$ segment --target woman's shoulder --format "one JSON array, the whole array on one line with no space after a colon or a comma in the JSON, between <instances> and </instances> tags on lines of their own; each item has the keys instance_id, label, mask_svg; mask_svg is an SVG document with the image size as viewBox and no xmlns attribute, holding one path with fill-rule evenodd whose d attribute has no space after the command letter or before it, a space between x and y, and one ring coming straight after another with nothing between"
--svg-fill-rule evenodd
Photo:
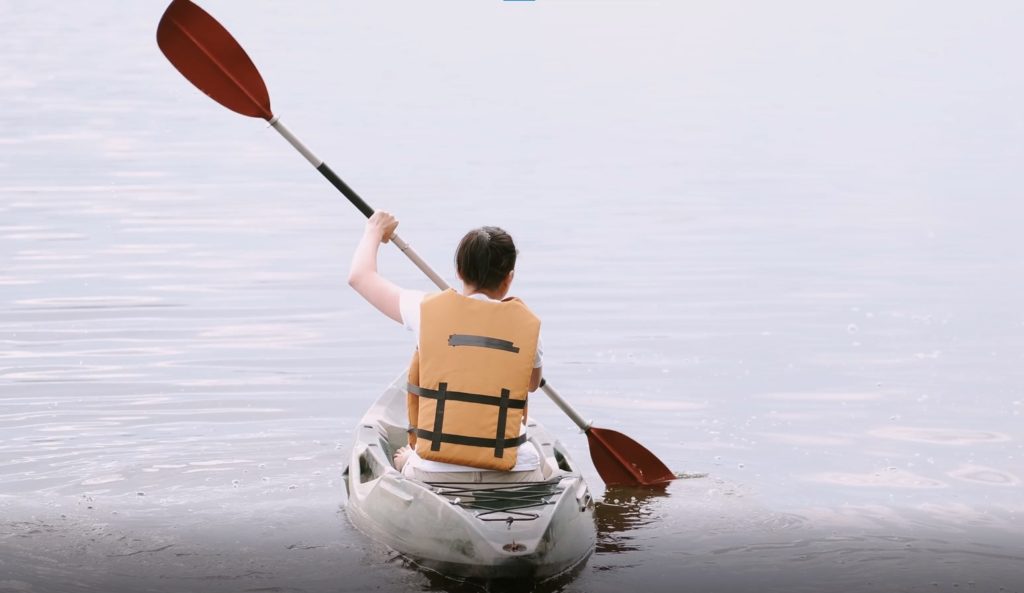
<instances>
[{"instance_id":1,"label":"woman's shoulder","mask_svg":"<svg viewBox=\"0 0 1024 593\"><path fill-rule=\"evenodd\" d=\"M408 330L416 331L419 326L420 312L420 306L427 294L421 290L402 289L399 295L399 309L403 324Z\"/></svg>"},{"instance_id":2,"label":"woman's shoulder","mask_svg":"<svg viewBox=\"0 0 1024 593\"><path fill-rule=\"evenodd\" d=\"M409 289L402 289L399 297L402 304L407 302L414 303L422 302L422 300L429 294L421 290Z\"/></svg>"}]
</instances>

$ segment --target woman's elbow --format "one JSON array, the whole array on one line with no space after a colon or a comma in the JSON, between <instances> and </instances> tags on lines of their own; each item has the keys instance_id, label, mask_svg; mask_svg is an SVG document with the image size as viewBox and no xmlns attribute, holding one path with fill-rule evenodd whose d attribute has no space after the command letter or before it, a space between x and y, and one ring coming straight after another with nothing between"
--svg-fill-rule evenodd
<instances>
[{"instance_id":1,"label":"woman's elbow","mask_svg":"<svg viewBox=\"0 0 1024 593\"><path fill-rule=\"evenodd\" d=\"M540 385L542 379L541 376L542 375L541 368L538 367L533 370L530 380L529 388L529 392L531 393L537 390Z\"/></svg>"},{"instance_id":2,"label":"woman's elbow","mask_svg":"<svg viewBox=\"0 0 1024 593\"><path fill-rule=\"evenodd\" d=\"M371 301L368 291L370 290L370 284L368 276L365 274L360 274L354 273L349 275L348 280L349 286L358 294L366 300Z\"/></svg>"},{"instance_id":3,"label":"woman's elbow","mask_svg":"<svg viewBox=\"0 0 1024 593\"><path fill-rule=\"evenodd\" d=\"M352 288L359 292L360 286L364 279L365 275L361 274L354 270L349 272L348 279L348 285Z\"/></svg>"}]
</instances>

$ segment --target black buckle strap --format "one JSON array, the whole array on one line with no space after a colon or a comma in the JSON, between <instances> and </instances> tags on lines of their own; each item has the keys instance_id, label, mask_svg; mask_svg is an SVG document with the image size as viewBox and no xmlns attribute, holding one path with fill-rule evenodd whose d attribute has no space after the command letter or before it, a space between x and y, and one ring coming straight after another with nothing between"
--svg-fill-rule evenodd
<instances>
[{"instance_id":1,"label":"black buckle strap","mask_svg":"<svg viewBox=\"0 0 1024 593\"><path fill-rule=\"evenodd\" d=\"M503 406L501 397L453 391L448 391L445 383L444 400L453 401L461 401L486 405ZM425 397L431 399L440 399L441 391L424 388L409 382L407 388L408 392L414 395ZM526 405L526 400L516 400L508 399L507 403L505 407L513 409L525 409Z\"/></svg>"},{"instance_id":2,"label":"black buckle strap","mask_svg":"<svg viewBox=\"0 0 1024 593\"><path fill-rule=\"evenodd\" d=\"M515 353L519 353L520 349L511 341L490 337L474 335L453 334L449 336L448 345L453 347L458 346L471 346L495 349Z\"/></svg>"},{"instance_id":3,"label":"black buckle strap","mask_svg":"<svg viewBox=\"0 0 1024 593\"><path fill-rule=\"evenodd\" d=\"M504 437L506 428L509 403L510 391L503 388L501 391L496 433L496 444L494 454L496 458L502 458L504 451Z\"/></svg>"},{"instance_id":4,"label":"black buckle strap","mask_svg":"<svg viewBox=\"0 0 1024 593\"><path fill-rule=\"evenodd\" d=\"M433 432L438 434L442 434L447 383L440 382L437 392ZM431 451L440 451L441 441L432 441L431 446Z\"/></svg>"},{"instance_id":5,"label":"black buckle strap","mask_svg":"<svg viewBox=\"0 0 1024 593\"><path fill-rule=\"evenodd\" d=\"M498 439L475 437L444 433L440 433L417 428L415 431L417 437L432 441L432 451L435 444L439 447L441 442L470 446L497 449L499 445ZM502 449L518 447L527 441L527 437L524 433L515 438L508 438L502 439L500 445Z\"/></svg>"}]
</instances>

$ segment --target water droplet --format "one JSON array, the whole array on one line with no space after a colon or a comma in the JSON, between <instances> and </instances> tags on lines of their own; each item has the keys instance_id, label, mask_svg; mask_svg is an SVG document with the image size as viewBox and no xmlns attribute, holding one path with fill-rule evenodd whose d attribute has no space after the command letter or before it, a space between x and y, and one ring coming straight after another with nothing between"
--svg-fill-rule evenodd
<instances>
[{"instance_id":1,"label":"water droplet","mask_svg":"<svg viewBox=\"0 0 1024 593\"><path fill-rule=\"evenodd\" d=\"M859 329L857 325L852 323L847 326L847 331L852 334L857 333Z\"/></svg>"}]
</instances>

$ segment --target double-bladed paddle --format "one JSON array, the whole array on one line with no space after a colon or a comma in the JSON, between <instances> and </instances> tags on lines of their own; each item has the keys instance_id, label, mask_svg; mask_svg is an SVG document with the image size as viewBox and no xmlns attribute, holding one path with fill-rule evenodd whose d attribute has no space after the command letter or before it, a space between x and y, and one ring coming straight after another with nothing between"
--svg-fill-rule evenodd
<instances>
[{"instance_id":1,"label":"double-bladed paddle","mask_svg":"<svg viewBox=\"0 0 1024 593\"><path fill-rule=\"evenodd\" d=\"M243 115L265 119L367 218L375 211L332 170L289 131L271 111L269 95L261 75L245 51L226 29L211 16L189 0L173 0L163 15L157 30L157 42L163 53L181 74L200 90L225 107ZM663 485L676 478L675 474L647 449L627 436L612 430L592 427L545 381L541 381L542 390L587 434L592 460L601 478L609 485L635 485L650 486ZM448 289L448 285L410 246L395 234L390 239L440 289Z\"/></svg>"}]
</instances>

